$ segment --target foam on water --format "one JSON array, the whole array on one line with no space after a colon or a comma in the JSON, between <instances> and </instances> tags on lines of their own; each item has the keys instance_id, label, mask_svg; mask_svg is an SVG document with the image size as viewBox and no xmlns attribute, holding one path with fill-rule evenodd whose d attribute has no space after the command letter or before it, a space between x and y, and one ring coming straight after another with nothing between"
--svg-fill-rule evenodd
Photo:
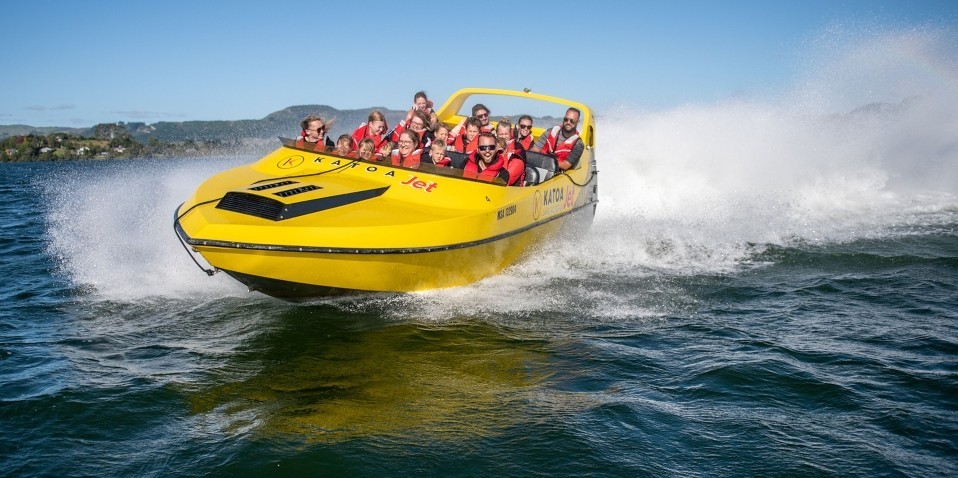
<instances>
[{"instance_id":1,"label":"foam on water","mask_svg":"<svg viewBox=\"0 0 958 478\"><path fill-rule=\"evenodd\" d=\"M47 216L50 252L59 260L60 269L77 285L91 288L106 299L125 300L154 296L222 296L246 293L246 289L228 277L221 275L209 278L190 261L172 229L173 212L206 177L229 167L248 162L250 158L228 160L128 161L105 164L71 177L58 176L57 181L47 182L49 210Z\"/></svg>"},{"instance_id":2,"label":"foam on water","mask_svg":"<svg viewBox=\"0 0 958 478\"><path fill-rule=\"evenodd\" d=\"M912 30L853 37L832 31L819 42L795 88L778 98L738 98L721 103L690 105L654 112L626 106L598 112L597 155L600 173L600 206L591 232L581 239L584 249L563 242L540 260L525 262L500 275L469 287L409 295L402 298L362 304L431 317L467 315L493 311L510 314L575 307L560 292L545 299L515 292L534 286L575 283L600 273L634 279L733 272L747 266L766 246L839 242L891 234L898 226L958 223L958 65L954 37L941 32ZM227 161L125 162L49 186L48 241L63 270L77 285L90 286L106 298L124 300L147 296L223 296L247 294L243 287L222 274L209 279L189 260L171 229L172 212L208 175L252 158L238 158ZM657 304L610 301L608 290L598 287L577 291L580 298L597 302L595 313L610 316L656 315Z\"/></svg>"}]
</instances>

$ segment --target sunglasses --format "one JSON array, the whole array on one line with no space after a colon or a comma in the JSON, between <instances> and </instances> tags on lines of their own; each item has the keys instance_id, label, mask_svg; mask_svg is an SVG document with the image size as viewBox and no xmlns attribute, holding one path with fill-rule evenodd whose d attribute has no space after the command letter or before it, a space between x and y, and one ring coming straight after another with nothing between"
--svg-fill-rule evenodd
<instances>
[{"instance_id":1,"label":"sunglasses","mask_svg":"<svg viewBox=\"0 0 958 478\"><path fill-rule=\"evenodd\" d=\"M563 120L564 123L569 122L567 123L576 124L578 120L573 118L565 117Z\"/></svg>"},{"instance_id":2,"label":"sunglasses","mask_svg":"<svg viewBox=\"0 0 958 478\"><path fill-rule=\"evenodd\" d=\"M478 150L483 151L491 151L496 149L496 145L480 145L479 147L478 145Z\"/></svg>"},{"instance_id":3,"label":"sunglasses","mask_svg":"<svg viewBox=\"0 0 958 478\"><path fill-rule=\"evenodd\" d=\"M487 113L477 114L476 117L479 118L487 118L489 115L488 111Z\"/></svg>"},{"instance_id":4,"label":"sunglasses","mask_svg":"<svg viewBox=\"0 0 958 478\"><path fill-rule=\"evenodd\" d=\"M408 146L413 144L413 142L411 141L406 140L402 140L398 142L399 145Z\"/></svg>"},{"instance_id":5,"label":"sunglasses","mask_svg":"<svg viewBox=\"0 0 958 478\"><path fill-rule=\"evenodd\" d=\"M530 124L520 124L517 126L521 129L529 129L533 126Z\"/></svg>"}]
</instances>

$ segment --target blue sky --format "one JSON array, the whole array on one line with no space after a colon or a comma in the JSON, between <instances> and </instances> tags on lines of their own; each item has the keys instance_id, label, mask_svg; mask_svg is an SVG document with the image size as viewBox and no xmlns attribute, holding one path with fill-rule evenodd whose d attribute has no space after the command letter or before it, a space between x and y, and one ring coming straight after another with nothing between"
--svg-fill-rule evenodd
<instances>
[{"instance_id":1,"label":"blue sky","mask_svg":"<svg viewBox=\"0 0 958 478\"><path fill-rule=\"evenodd\" d=\"M373 107L406 109L415 91L425 89L438 103L460 87L531 88L537 92L576 99L600 112L621 105L655 110L691 103L713 102L744 95L776 95L799 76L808 49L829 28L958 28L958 0L812 0L608 2L604 0L581 2L435 2L353 1L348 2L179 0L94 2L34 0L4 3L0 42L0 124L83 127L111 121L163 121L256 119L291 105L326 104L342 109Z\"/></svg>"}]
</instances>

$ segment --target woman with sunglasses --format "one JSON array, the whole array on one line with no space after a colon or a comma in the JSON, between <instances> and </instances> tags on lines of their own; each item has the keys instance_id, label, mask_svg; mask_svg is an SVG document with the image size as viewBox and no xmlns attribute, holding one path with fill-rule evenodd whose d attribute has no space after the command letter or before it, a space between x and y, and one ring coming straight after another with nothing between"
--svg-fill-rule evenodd
<instances>
[{"instance_id":1,"label":"woman with sunglasses","mask_svg":"<svg viewBox=\"0 0 958 478\"><path fill-rule=\"evenodd\" d=\"M464 132L468 121L473 119L479 122L480 132L489 133L493 133L494 129L490 122L490 110L481 103L478 103L472 107L472 116L463 120L450 131L450 135L454 140L461 136Z\"/></svg>"},{"instance_id":2,"label":"woman with sunglasses","mask_svg":"<svg viewBox=\"0 0 958 478\"><path fill-rule=\"evenodd\" d=\"M324 153L328 147L334 147L332 141L325 137L328 125L320 116L313 115L309 115L301 121L301 126L302 130L300 134L296 139L296 147Z\"/></svg>"},{"instance_id":3,"label":"woman with sunglasses","mask_svg":"<svg viewBox=\"0 0 958 478\"><path fill-rule=\"evenodd\" d=\"M532 147L533 143L532 129L533 125L533 120L531 116L527 115L522 115L519 119L516 125L514 138L516 149L526 151Z\"/></svg>"}]
</instances>

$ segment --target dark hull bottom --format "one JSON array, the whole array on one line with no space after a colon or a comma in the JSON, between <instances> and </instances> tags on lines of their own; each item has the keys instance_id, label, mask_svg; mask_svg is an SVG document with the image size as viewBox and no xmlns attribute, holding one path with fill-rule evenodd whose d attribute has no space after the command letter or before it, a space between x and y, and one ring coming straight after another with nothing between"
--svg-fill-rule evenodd
<instances>
[{"instance_id":1,"label":"dark hull bottom","mask_svg":"<svg viewBox=\"0 0 958 478\"><path fill-rule=\"evenodd\" d=\"M245 274L228 270L221 270L246 286L252 291L256 291L277 298L294 301L303 300L313 298L372 294L376 292L313 285L280 280Z\"/></svg>"}]
</instances>

